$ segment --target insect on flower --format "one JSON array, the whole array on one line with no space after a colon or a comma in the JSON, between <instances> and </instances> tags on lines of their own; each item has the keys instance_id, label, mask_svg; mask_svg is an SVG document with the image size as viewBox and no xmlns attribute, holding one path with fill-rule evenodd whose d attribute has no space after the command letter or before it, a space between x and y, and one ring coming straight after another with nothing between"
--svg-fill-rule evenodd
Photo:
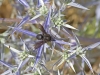
<instances>
[{"instance_id":1,"label":"insect on flower","mask_svg":"<svg viewBox=\"0 0 100 75\"><path fill-rule=\"evenodd\" d=\"M41 31L42 33L37 34L33 32L32 32L22 29L21 29L17 27L12 28L14 27L10 27L19 32L21 32L25 34L36 38L37 39L34 44L34 49L36 49L40 47L44 44L52 41L57 44L62 44L71 45L71 43L67 42L65 42L62 38L61 40L60 36L58 37L58 34L55 33L55 31L51 30L52 31L48 33L47 31L46 33L45 27L44 27L40 24L34 24L34 26L38 27ZM57 36L57 37L55 36L56 34Z\"/></svg>"},{"instance_id":2,"label":"insect on flower","mask_svg":"<svg viewBox=\"0 0 100 75\"><path fill-rule=\"evenodd\" d=\"M39 34L35 37L39 40L50 41L51 40L51 36L47 34L45 35L46 34L41 35L43 34Z\"/></svg>"},{"instance_id":3,"label":"insect on flower","mask_svg":"<svg viewBox=\"0 0 100 75\"><path fill-rule=\"evenodd\" d=\"M39 24L40 25L37 25L42 32L42 34L37 34L36 38L39 40L35 45L35 48L37 48L44 44L45 43L50 42L48 41L53 41L53 38L47 33L46 32L43 27L43 26Z\"/></svg>"},{"instance_id":4,"label":"insect on flower","mask_svg":"<svg viewBox=\"0 0 100 75\"><path fill-rule=\"evenodd\" d=\"M39 40L42 40L46 42L51 41L52 40L51 36L47 33L46 32L43 27L42 25L38 25L38 27L39 27L43 34L39 34L35 37Z\"/></svg>"}]
</instances>

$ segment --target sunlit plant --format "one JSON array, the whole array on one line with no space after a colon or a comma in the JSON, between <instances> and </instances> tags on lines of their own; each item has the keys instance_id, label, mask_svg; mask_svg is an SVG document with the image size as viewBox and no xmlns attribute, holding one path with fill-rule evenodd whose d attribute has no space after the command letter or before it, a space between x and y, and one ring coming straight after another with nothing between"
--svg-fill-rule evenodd
<instances>
[{"instance_id":1,"label":"sunlit plant","mask_svg":"<svg viewBox=\"0 0 100 75\"><path fill-rule=\"evenodd\" d=\"M10 36L11 37L7 39L7 42L5 38L0 38L0 40L1 44L5 47L4 51L9 50L5 53L4 53L6 56L6 53L11 54L11 56L9 60L0 60L0 66L1 64L8 68L5 70L4 71L1 75L46 75L48 74L53 75L53 70L56 65L58 69L57 71L56 69L56 75L64 75L64 74L61 70L60 72L58 67L65 62L65 63L69 65L68 67L69 67L76 73L74 66L75 64L74 60L77 60L78 57L81 57L81 60L86 62L86 63L94 75L94 72L90 63L86 56L87 51L91 50L96 47L100 45L100 42L98 42L89 46L83 48L74 32L75 31L79 30L69 24L68 25L66 20L66 23L63 17L65 16L62 13L65 9L67 6L71 6L79 8L83 10L89 10L89 9L75 2L75 0L35 0L31 1L25 0L17 0L18 3L22 5L25 9L26 11L24 15L24 18L21 14L20 17L23 17L21 21L18 23L13 24L16 26L9 26L9 28L10 30L0 35L1 36L6 37ZM23 26L28 23L33 26L40 31L37 33L35 33L33 29L33 31L24 29ZM48 61L50 61L56 57L58 54L58 58L61 57L60 59L56 59L58 60L52 64L52 72L46 66ZM62 37L59 32L65 33L66 36L67 34L68 39ZM20 33L23 35L21 36L18 35L17 40L14 35L15 31L16 33ZM72 33L72 37L70 34L66 29L70 29ZM33 5L28 4L28 2L32 2ZM53 54L56 52L57 52L57 54ZM20 13L18 9L17 11ZM11 42L8 41L11 40ZM82 64L84 63L83 61ZM83 66L82 69L84 68ZM15 41L12 41L13 40ZM72 41L73 40L75 41Z\"/></svg>"}]
</instances>

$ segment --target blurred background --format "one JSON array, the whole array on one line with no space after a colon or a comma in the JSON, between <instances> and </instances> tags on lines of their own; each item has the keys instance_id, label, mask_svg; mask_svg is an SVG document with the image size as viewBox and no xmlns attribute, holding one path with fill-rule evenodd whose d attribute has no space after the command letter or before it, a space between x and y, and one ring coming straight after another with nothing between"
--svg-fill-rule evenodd
<instances>
[{"instance_id":1,"label":"blurred background","mask_svg":"<svg viewBox=\"0 0 100 75\"><path fill-rule=\"evenodd\" d=\"M68 7L64 10L63 14L65 15L65 19L69 22L68 23L78 29L78 31L76 33L79 39L79 40L83 46L87 46L89 45L100 41L100 0L76 0L76 2L90 9L86 11L84 11L84 10L72 7ZM7 26L13 25L12 24L12 23L19 20L19 16L15 15L18 13L16 10L17 7L20 11L22 16L23 15L25 14L25 10L23 6L16 4L16 0L0 0L0 33L1 33L5 32L8 28ZM87 52L87 57L90 61L92 65L94 72L95 70L98 74L100 71L100 47L96 48L94 50ZM90 72L90 70L86 65L86 67L85 69L88 75ZM7 22L5 22L5 21L7 18ZM9 20L14 20L12 21L8 21ZM53 62L49 62L47 63L51 63Z\"/></svg>"}]
</instances>

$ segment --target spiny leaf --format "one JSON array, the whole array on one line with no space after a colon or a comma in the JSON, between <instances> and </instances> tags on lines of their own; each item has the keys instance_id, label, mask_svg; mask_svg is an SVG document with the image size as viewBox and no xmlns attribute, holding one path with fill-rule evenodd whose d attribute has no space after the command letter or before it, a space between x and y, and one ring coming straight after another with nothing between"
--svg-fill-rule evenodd
<instances>
[{"instance_id":1,"label":"spiny leaf","mask_svg":"<svg viewBox=\"0 0 100 75\"><path fill-rule=\"evenodd\" d=\"M40 59L43 49L43 46L45 45L41 45L37 50L38 50L36 57L36 58L33 68L34 69L38 63Z\"/></svg>"},{"instance_id":2,"label":"spiny leaf","mask_svg":"<svg viewBox=\"0 0 100 75\"><path fill-rule=\"evenodd\" d=\"M17 27L19 28L23 27L21 26L26 23L30 18L29 14L28 16L27 14L15 28ZM13 29L14 30L11 34L11 35L17 30ZM17 24L17 23L16 22L16 24Z\"/></svg>"},{"instance_id":3,"label":"spiny leaf","mask_svg":"<svg viewBox=\"0 0 100 75\"><path fill-rule=\"evenodd\" d=\"M71 43L63 41L64 40L55 40L55 42L61 44L72 45Z\"/></svg>"},{"instance_id":4,"label":"spiny leaf","mask_svg":"<svg viewBox=\"0 0 100 75\"><path fill-rule=\"evenodd\" d=\"M14 52L18 54L20 54L20 51L14 48L9 46L9 45L4 44L4 46L5 46L10 49Z\"/></svg>"},{"instance_id":5,"label":"spiny leaf","mask_svg":"<svg viewBox=\"0 0 100 75\"><path fill-rule=\"evenodd\" d=\"M17 69L19 70L28 62L30 58L27 58L23 61L21 61Z\"/></svg>"},{"instance_id":6,"label":"spiny leaf","mask_svg":"<svg viewBox=\"0 0 100 75\"><path fill-rule=\"evenodd\" d=\"M16 75L20 75L20 71L19 69L16 73Z\"/></svg>"},{"instance_id":7,"label":"spiny leaf","mask_svg":"<svg viewBox=\"0 0 100 75\"><path fill-rule=\"evenodd\" d=\"M59 69L58 71L58 75L61 75Z\"/></svg>"},{"instance_id":8,"label":"spiny leaf","mask_svg":"<svg viewBox=\"0 0 100 75\"><path fill-rule=\"evenodd\" d=\"M73 37L69 34L71 33L66 32L68 31L63 28L63 32L64 31L66 36L71 39Z\"/></svg>"},{"instance_id":9,"label":"spiny leaf","mask_svg":"<svg viewBox=\"0 0 100 75\"><path fill-rule=\"evenodd\" d=\"M46 32L48 32L50 25L51 13L51 7L50 9L47 16L43 26Z\"/></svg>"},{"instance_id":10,"label":"spiny leaf","mask_svg":"<svg viewBox=\"0 0 100 75\"><path fill-rule=\"evenodd\" d=\"M30 19L30 21L35 21L37 23L35 20L36 19L40 17L42 15L40 14L37 15Z\"/></svg>"},{"instance_id":11,"label":"spiny leaf","mask_svg":"<svg viewBox=\"0 0 100 75\"><path fill-rule=\"evenodd\" d=\"M29 8L30 7L28 3L27 4L26 0L18 0L18 2L19 2L24 6Z\"/></svg>"},{"instance_id":12,"label":"spiny leaf","mask_svg":"<svg viewBox=\"0 0 100 75\"><path fill-rule=\"evenodd\" d=\"M79 55L86 63L89 67L92 73L94 74L92 67L89 61L85 56L86 55Z\"/></svg>"},{"instance_id":13,"label":"spiny leaf","mask_svg":"<svg viewBox=\"0 0 100 75\"><path fill-rule=\"evenodd\" d=\"M64 60L63 58L57 66L58 67L66 61Z\"/></svg>"},{"instance_id":14,"label":"spiny leaf","mask_svg":"<svg viewBox=\"0 0 100 75\"><path fill-rule=\"evenodd\" d=\"M38 7L42 5L43 7L44 4L43 0L38 0Z\"/></svg>"},{"instance_id":15,"label":"spiny leaf","mask_svg":"<svg viewBox=\"0 0 100 75\"><path fill-rule=\"evenodd\" d=\"M36 68L37 72L38 70L39 75L43 75L42 74L39 68Z\"/></svg>"},{"instance_id":16,"label":"spiny leaf","mask_svg":"<svg viewBox=\"0 0 100 75\"><path fill-rule=\"evenodd\" d=\"M78 46L80 47L81 45L75 33L72 31L74 38Z\"/></svg>"},{"instance_id":17,"label":"spiny leaf","mask_svg":"<svg viewBox=\"0 0 100 75\"><path fill-rule=\"evenodd\" d=\"M13 66L1 60L0 59L0 63L3 65L4 65L9 68L13 68Z\"/></svg>"},{"instance_id":18,"label":"spiny leaf","mask_svg":"<svg viewBox=\"0 0 100 75\"><path fill-rule=\"evenodd\" d=\"M76 72L72 63L69 61L68 63L74 72L76 73Z\"/></svg>"},{"instance_id":19,"label":"spiny leaf","mask_svg":"<svg viewBox=\"0 0 100 75\"><path fill-rule=\"evenodd\" d=\"M96 42L98 43L95 43L86 47L83 48L83 50L91 50L96 47L100 45L100 42Z\"/></svg>"},{"instance_id":20,"label":"spiny leaf","mask_svg":"<svg viewBox=\"0 0 100 75\"><path fill-rule=\"evenodd\" d=\"M86 10L90 10L89 9L79 4L74 2L71 2L67 4L67 5L75 7Z\"/></svg>"},{"instance_id":21,"label":"spiny leaf","mask_svg":"<svg viewBox=\"0 0 100 75\"><path fill-rule=\"evenodd\" d=\"M16 27L14 28L15 27L10 27L12 28L18 32L20 32L27 35L31 36L36 37L37 34L33 32L26 30Z\"/></svg>"},{"instance_id":22,"label":"spiny leaf","mask_svg":"<svg viewBox=\"0 0 100 75\"><path fill-rule=\"evenodd\" d=\"M71 29L78 30L72 26L68 24L64 24L63 26L64 26Z\"/></svg>"}]
</instances>

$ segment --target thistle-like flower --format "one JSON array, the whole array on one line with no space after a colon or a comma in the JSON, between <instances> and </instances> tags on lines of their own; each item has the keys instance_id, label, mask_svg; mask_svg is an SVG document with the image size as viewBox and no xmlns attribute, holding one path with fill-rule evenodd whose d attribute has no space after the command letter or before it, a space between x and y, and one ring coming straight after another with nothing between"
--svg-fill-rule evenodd
<instances>
[{"instance_id":1,"label":"thistle-like flower","mask_svg":"<svg viewBox=\"0 0 100 75\"><path fill-rule=\"evenodd\" d=\"M36 38L37 40L35 44L33 45L33 49L36 50L37 50L36 60L34 66L39 62L42 54L44 50L42 50L48 48L48 44L46 47L45 45L49 42L51 42L52 44L52 42L58 45L66 44L67 45L72 45L70 43L66 42L61 39L58 38L58 39L53 36L52 34L47 33L42 25L38 25L39 29L43 32L38 34L25 30L21 29L20 29L16 27L14 29L19 32L20 32L29 36L32 36ZM53 34L54 34L54 33L53 32ZM62 47L61 48L62 50Z\"/></svg>"},{"instance_id":2,"label":"thistle-like flower","mask_svg":"<svg viewBox=\"0 0 100 75\"><path fill-rule=\"evenodd\" d=\"M92 73L94 73L91 65L89 61L86 57L86 55L87 51L91 50L96 47L100 45L100 42L98 42L89 46L85 47L82 47L76 35L72 32L73 35L72 36L68 33L66 29L77 30L77 29L72 26L68 24L64 21L62 12L66 7L67 6L71 6L80 8L85 10L89 10L87 8L77 3L75 3L75 0L37 0L31 0L32 3L33 5L27 3L30 2L30 1L24 0L16 0L25 7L26 13L23 18L18 24L17 22L15 27L9 27L13 29L12 33L17 32L22 33L22 35L24 35L31 36L31 40L29 36L27 42L24 42L24 37L22 37L23 39L23 41L20 37L21 41L21 46L17 47L20 48L17 50L16 48L9 46L13 42L7 44L4 38L1 37L0 40L3 45L9 49L14 59L14 63L12 63L16 65L11 65L2 60L0 60L0 64L4 65L9 69L5 72L1 74L3 75L7 74L14 75L12 74L21 75L21 74L24 75L25 73L34 72L29 74L31 75L35 75L39 74L42 75L42 72L44 72L44 70L43 67L48 72L50 71L45 67L46 61L48 62L49 58L51 60L53 59L51 58L55 51L57 52L57 57L61 57L55 64L54 62L53 69L56 64L58 68L62 63L66 62L76 74L74 67L75 63L72 63L79 57L83 58L82 59L82 65L84 61L85 61ZM37 33L23 29L22 26L27 23L28 22L29 22L38 29L41 31ZM67 33L64 35L67 35L68 39L67 41L64 37L64 39L56 32L56 28L57 28L59 32L64 33L62 32ZM58 75L60 75L60 71L58 69ZM1 36L8 36L8 34L6 35L0 35ZM16 43L18 41L12 41ZM50 54L46 54L50 52L52 53ZM83 64L81 69L83 70ZM51 57L46 57L49 55ZM4 54L0 54L1 56ZM67 46L69 47L64 47ZM25 38L27 38L26 36ZM23 44L23 48L22 46ZM46 60L47 58L48 60ZM18 44L19 46L19 43ZM14 45L15 47L15 44ZM62 72L61 73L62 75Z\"/></svg>"},{"instance_id":3,"label":"thistle-like flower","mask_svg":"<svg viewBox=\"0 0 100 75\"><path fill-rule=\"evenodd\" d=\"M52 16L52 19L51 20L53 24L54 25L50 27L55 27L59 30L57 31L60 31L60 28L63 27L64 29L64 27L72 29L77 30L77 29L63 21L61 17L63 16L60 11L59 9L59 11L56 15Z\"/></svg>"},{"instance_id":4,"label":"thistle-like flower","mask_svg":"<svg viewBox=\"0 0 100 75\"><path fill-rule=\"evenodd\" d=\"M89 67L92 73L94 74L92 67L89 61L86 57L86 54L87 50L91 50L96 47L100 45L100 42L98 42L89 46L82 48L80 43L78 39L74 33L73 31L74 38L75 40L75 42L71 42L74 43L76 42L76 45L73 47L72 45L73 48L70 47L72 55L69 57L68 56L68 60L69 58L73 58L77 56L79 56L83 59L82 60L86 62L86 63Z\"/></svg>"},{"instance_id":5,"label":"thistle-like flower","mask_svg":"<svg viewBox=\"0 0 100 75\"><path fill-rule=\"evenodd\" d=\"M31 53L27 49L25 50L25 47L23 51L18 50L8 45L5 44L4 46L5 46L11 50L11 53L12 55L15 58L15 61L17 61L17 63L16 64L18 64L18 66L16 66L16 70L15 70L16 75L20 75L21 70L20 70L27 63L29 62L29 59L32 59L32 58L35 59L34 56L28 53ZM15 57L15 53L17 57ZM25 43L23 43L25 45ZM18 60L19 58L20 60ZM18 60L18 61L17 60Z\"/></svg>"}]
</instances>

